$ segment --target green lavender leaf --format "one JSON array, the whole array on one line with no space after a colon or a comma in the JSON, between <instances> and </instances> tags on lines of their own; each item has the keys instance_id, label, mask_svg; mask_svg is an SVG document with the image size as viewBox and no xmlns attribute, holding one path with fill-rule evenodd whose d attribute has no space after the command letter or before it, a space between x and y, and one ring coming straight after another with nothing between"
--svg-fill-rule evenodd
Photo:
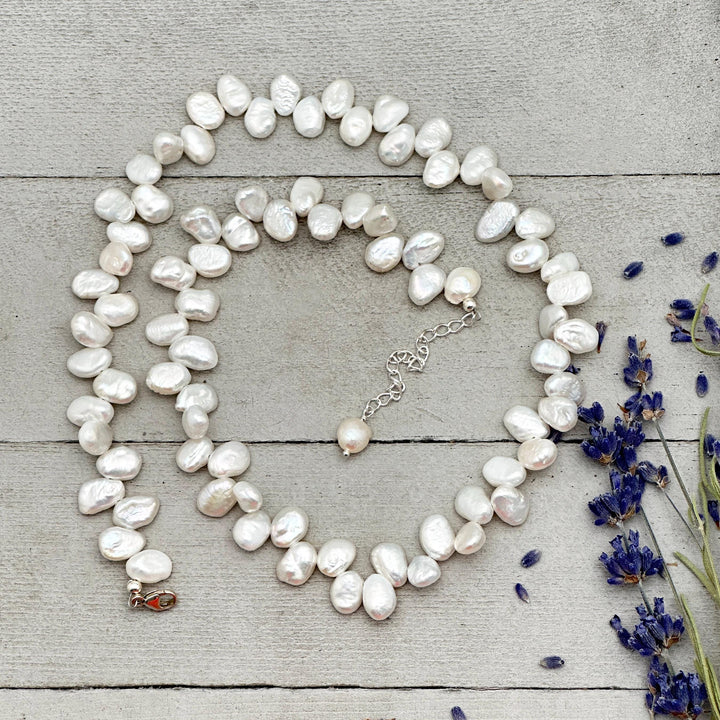
<instances>
[{"instance_id":1,"label":"green lavender leaf","mask_svg":"<svg viewBox=\"0 0 720 720\"><path fill-rule=\"evenodd\" d=\"M720 605L720 598L707 575L685 555L679 552L675 552L674 556L694 574L703 585L711 596L715 603Z\"/></svg>"}]
</instances>

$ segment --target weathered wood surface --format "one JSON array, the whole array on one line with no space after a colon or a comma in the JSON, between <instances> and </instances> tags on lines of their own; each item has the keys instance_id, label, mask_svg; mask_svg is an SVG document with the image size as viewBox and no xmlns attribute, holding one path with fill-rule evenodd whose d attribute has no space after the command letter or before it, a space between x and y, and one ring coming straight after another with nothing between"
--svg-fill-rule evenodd
<instances>
[{"instance_id":1,"label":"weathered wood surface","mask_svg":"<svg viewBox=\"0 0 720 720\"><path fill-rule=\"evenodd\" d=\"M622 651L606 623L615 611L630 623L636 591L608 589L597 556L612 533L591 526L585 502L605 488L605 478L580 455L575 431L562 444L559 463L527 484L534 510L523 529L491 524L487 546L475 557L450 559L437 586L420 592L403 587L397 614L379 625L362 614L341 618L329 607L327 579L317 576L298 590L274 580L275 548L244 555L229 538L233 517L212 521L194 511L194 496L203 479L180 474L171 460L183 433L171 403L141 388L140 401L116 414L116 438L140 443L146 465L131 491L159 493L163 510L147 532L151 546L167 549L176 562L172 582L182 599L177 610L162 617L124 611L124 568L103 561L93 546L109 517L83 518L76 512L76 487L95 473L63 414L68 401L89 387L64 371L65 356L76 349L67 329L71 312L84 306L67 289L75 271L93 265L104 240L104 226L90 211L96 191L119 182L129 155L148 146L154 131L184 125L184 98L230 70L264 93L274 73L291 70L312 93L340 74L351 78L364 105L388 90L409 99L413 124L443 114L456 129L452 147L461 153L480 140L494 145L517 185L514 198L550 209L559 224L550 249L574 250L595 278L595 296L574 314L611 324L602 354L578 359L591 396L609 407L629 394L618 377L627 333L646 336L656 361L656 387L666 394L666 430L682 466L692 469L700 410L716 398L717 371L688 347L668 344L667 301L700 293L699 260L716 246L718 177L718 160L716 97L718 26L715 4L579 2L512 0L500 8L484 2L242 3L138 2L53 3L8 1L0 8L2 81L0 85L0 191L6 212L0 227L3 381L0 385L0 585L5 590L0 622L0 719L131 716L152 708L168 717L444 718L459 703L471 718L643 718L643 662ZM327 247L310 240L305 230L287 247L269 241L238 261L225 279L200 283L220 289L223 305L218 321L199 329L218 344L222 365L207 377L222 393L213 436L251 441L254 462L247 476L264 487L269 508L297 502L311 515L311 542L345 534L359 542L358 569L368 571L368 551L377 541L397 540L414 554L418 522L430 511L452 512L452 496L493 452L513 453L499 418L507 404L537 401L543 381L526 368L544 288L537 277L516 277L503 265L507 243L481 247L472 238L473 225L486 204L478 191L458 186L430 193L421 184L418 158L396 171L376 159L377 134L361 150L344 147L333 122L318 141L300 139L286 119L268 142L251 141L238 119L217 130L218 158L204 169L178 162L161 183L183 207L201 200L229 213L235 189L253 177L275 195L286 195L296 174L320 175L333 203L352 189L366 189L397 206L404 231L438 228L449 238L442 267L473 263L483 274L481 326L434 345L426 373L409 378L406 399L376 417L374 448L346 463L331 442L338 417L354 413L385 385L383 362L392 349L410 346L419 330L455 315L442 300L420 311L407 301L405 270L378 277L364 267L360 236L344 231ZM152 229L155 240L123 287L138 295L142 315L112 341L118 363L142 382L146 368L165 354L141 340L145 321L171 307L172 293L151 286L146 273L157 256L189 247L176 223ZM646 500L666 553L684 546L660 497ZM711 609L691 577L675 570L703 623ZM713 389L703 402L692 395L697 370L706 369ZM531 546L543 549L542 564L522 572L517 560ZM564 669L548 673L536 663L550 652L566 657ZM685 245L664 249L658 237L676 229L688 234ZM644 259L646 271L631 283L620 278L624 265ZM517 580L528 586L532 602L523 606L512 591ZM660 446L651 443L644 456L662 461ZM686 642L676 664L691 666Z\"/></svg>"},{"instance_id":2,"label":"weathered wood surface","mask_svg":"<svg viewBox=\"0 0 720 720\"><path fill-rule=\"evenodd\" d=\"M289 0L197 4L179 0L76 3L39 0L5 0L1 12L4 41L1 47L0 125L3 141L0 174L37 176L116 175L132 151L147 147L153 131L185 124L184 99L192 89L213 89L217 76L228 71L246 78L255 94L267 94L272 75L290 70L312 94L340 75L356 83L358 103L371 104L380 93L394 92L410 100L413 124L439 114L448 117L456 131L454 146L462 153L482 139L498 147L507 170L514 174L716 173L719 164L717 102L718 34L717 9L710 0L688 3L666 0L630 4L604 0L512 0L501 5L473 0L418 4L415 0L306 3ZM236 120L217 132L226 151L205 170L180 164L171 171L190 175L299 174L345 175L392 174L371 152L354 152L337 141L336 126L321 140L300 140L286 123L270 143L252 142ZM416 161L399 170L417 172L421 165ZM268 145L278 149L277 157L267 153Z\"/></svg>"}]
</instances>

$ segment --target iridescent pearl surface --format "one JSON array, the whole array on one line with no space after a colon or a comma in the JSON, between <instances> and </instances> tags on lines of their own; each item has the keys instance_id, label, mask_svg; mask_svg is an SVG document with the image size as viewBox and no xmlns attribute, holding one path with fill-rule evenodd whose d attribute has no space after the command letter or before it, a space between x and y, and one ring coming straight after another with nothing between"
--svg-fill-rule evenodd
<instances>
[{"instance_id":1,"label":"iridescent pearl surface","mask_svg":"<svg viewBox=\"0 0 720 720\"><path fill-rule=\"evenodd\" d=\"M457 514L469 521L485 524L489 522L493 516L493 509L489 499L485 491L482 487L474 485L466 485L460 489L456 495L454 503L455 510Z\"/></svg>"},{"instance_id":2,"label":"iridescent pearl surface","mask_svg":"<svg viewBox=\"0 0 720 720\"><path fill-rule=\"evenodd\" d=\"M441 575L441 570L437 561L425 555L418 555L413 558L409 564L408 569L408 582L415 587L420 588L428 587L438 581Z\"/></svg>"},{"instance_id":3,"label":"iridescent pearl surface","mask_svg":"<svg viewBox=\"0 0 720 720\"><path fill-rule=\"evenodd\" d=\"M433 154L444 149L450 144L452 137L452 130L448 122L443 118L433 118L424 122L418 131L415 140L415 150L420 157L428 158Z\"/></svg>"},{"instance_id":4,"label":"iridescent pearl surface","mask_svg":"<svg viewBox=\"0 0 720 720\"><path fill-rule=\"evenodd\" d=\"M475 235L477 240L484 243L488 243L495 242L507 236L513 228L516 219L519 213L519 208L515 202L506 199L493 202L486 210L480 218L475 229Z\"/></svg>"},{"instance_id":5,"label":"iridescent pearl surface","mask_svg":"<svg viewBox=\"0 0 720 720\"><path fill-rule=\"evenodd\" d=\"M249 513L239 518L233 527L232 534L234 540L238 546L247 551L252 551L256 550L266 542L270 534L271 528L271 521L269 515L263 510Z\"/></svg>"},{"instance_id":6,"label":"iridescent pearl surface","mask_svg":"<svg viewBox=\"0 0 720 720\"><path fill-rule=\"evenodd\" d=\"M332 539L323 544L318 552L317 562L317 566L321 573L329 577L336 577L342 574L350 567L356 556L356 548L354 544L348 540L342 539Z\"/></svg>"},{"instance_id":7,"label":"iridescent pearl surface","mask_svg":"<svg viewBox=\"0 0 720 720\"><path fill-rule=\"evenodd\" d=\"M532 367L537 371L541 373L550 374L565 370L571 363L570 353L563 347L554 341L547 339L543 339L536 344L532 350L530 359Z\"/></svg>"},{"instance_id":8,"label":"iridescent pearl surface","mask_svg":"<svg viewBox=\"0 0 720 720\"><path fill-rule=\"evenodd\" d=\"M336 611L342 614L350 614L356 611L362 603L363 583L362 577L356 571L346 571L337 576L331 584L330 593L330 599L332 604Z\"/></svg>"},{"instance_id":9,"label":"iridescent pearl surface","mask_svg":"<svg viewBox=\"0 0 720 720\"><path fill-rule=\"evenodd\" d=\"M288 548L284 555L279 560L276 567L276 573L278 580L293 586L298 586L304 584L310 577L315 569L317 556L316 550L310 543L304 542L298 542Z\"/></svg>"},{"instance_id":10,"label":"iridescent pearl surface","mask_svg":"<svg viewBox=\"0 0 720 720\"><path fill-rule=\"evenodd\" d=\"M423 549L428 556L438 561L447 560L455 551L454 545L455 533L446 517L440 514L434 514L425 518L420 527L419 535L420 543Z\"/></svg>"},{"instance_id":11,"label":"iridescent pearl surface","mask_svg":"<svg viewBox=\"0 0 720 720\"><path fill-rule=\"evenodd\" d=\"M451 184L458 176L460 169L460 163L455 153L447 150L441 150L428 158L425 164L423 175L423 181L426 186L433 189L439 189Z\"/></svg>"},{"instance_id":12,"label":"iridescent pearl surface","mask_svg":"<svg viewBox=\"0 0 720 720\"><path fill-rule=\"evenodd\" d=\"M502 485L494 489L491 497L491 501L496 514L502 520L509 525L516 526L523 524L527 518L529 513L529 503L526 496L518 488Z\"/></svg>"},{"instance_id":13,"label":"iridescent pearl surface","mask_svg":"<svg viewBox=\"0 0 720 720\"><path fill-rule=\"evenodd\" d=\"M166 579L172 574L172 561L166 554L160 551L152 549L142 551L128 559L126 563L126 573L130 578L143 583L155 583Z\"/></svg>"},{"instance_id":14,"label":"iridescent pearl surface","mask_svg":"<svg viewBox=\"0 0 720 720\"><path fill-rule=\"evenodd\" d=\"M386 619L393 613L396 607L397 601L395 590L390 582L383 575L377 574L372 574L364 581L362 597L363 606L368 615L374 620L379 621Z\"/></svg>"},{"instance_id":15,"label":"iridescent pearl surface","mask_svg":"<svg viewBox=\"0 0 720 720\"><path fill-rule=\"evenodd\" d=\"M369 425L360 418L345 418L339 425L337 431L337 442L341 449L349 454L355 454L360 452L366 448L372 436L372 431Z\"/></svg>"},{"instance_id":16,"label":"iridescent pearl surface","mask_svg":"<svg viewBox=\"0 0 720 720\"><path fill-rule=\"evenodd\" d=\"M547 439L536 438L524 442L518 447L517 454L519 462L527 469L533 471L540 471L550 466L557 459L557 447L555 443Z\"/></svg>"}]
</instances>

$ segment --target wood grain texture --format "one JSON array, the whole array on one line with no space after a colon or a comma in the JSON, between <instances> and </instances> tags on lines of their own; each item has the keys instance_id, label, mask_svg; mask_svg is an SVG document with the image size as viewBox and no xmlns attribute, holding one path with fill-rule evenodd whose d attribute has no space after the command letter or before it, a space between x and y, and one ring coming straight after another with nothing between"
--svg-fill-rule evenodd
<instances>
[{"instance_id":1,"label":"wood grain texture","mask_svg":"<svg viewBox=\"0 0 720 720\"><path fill-rule=\"evenodd\" d=\"M127 610L124 567L102 560L94 546L97 534L111 522L107 514L82 518L74 507L78 484L94 474L91 462L70 444L5 445L0 445L0 467L4 467L0 518L3 540L0 581L8 589L0 619L0 685L7 687L82 687L163 685L323 687L594 688L642 688L644 662L621 648L607 622L615 612L631 623L639 596L633 588L610 589L597 557L614 533L593 526L585 502L607 487L607 478L572 445L564 445L557 465L526 483L533 510L522 529L511 528L496 520L488 528L488 543L476 556L450 558L439 583L421 592L409 586L399 590L398 611L385 623L375 623L361 611L348 618L335 613L328 601L329 580L316 573L301 589L280 584L273 575L281 551L268 545L249 555L237 549L229 534L238 510L217 521L200 515L194 508L194 497L204 478L185 476L173 467L173 445L141 445L146 464L139 478L128 485L128 493L158 492L162 505L158 519L146 530L149 546L166 550L176 563L170 584L180 595L179 607L163 616ZM411 556L418 552L417 529L424 515L443 511L460 527L451 505L457 488L478 478L479 467L492 453L512 453L513 444L414 444L381 445L347 463L328 445L253 445L253 464L245 476L263 488L269 513L291 503L304 507L312 520L308 540L318 545L330 537L346 536L358 543L357 571L367 574L369 549L379 541L399 541ZM669 523L668 505L650 492L646 501L664 549L692 552ZM699 617L712 630L709 601L693 579L673 568ZM564 656L567 665L559 672L547 672L537 664L549 653ZM543 551L542 561L527 571L519 567L520 556L535 546ZM693 466L695 448L679 442L673 446L682 468ZM531 604L521 604L512 589L519 580L530 591ZM689 642L675 656L678 667L689 663ZM643 453L647 459L662 460L657 443ZM659 580L648 585L649 592L667 593L667 586ZM42 502L29 501L29 482L42 494Z\"/></svg>"},{"instance_id":2,"label":"wood grain texture","mask_svg":"<svg viewBox=\"0 0 720 720\"><path fill-rule=\"evenodd\" d=\"M201 717L231 717L235 720L284 720L290 716L295 720L375 720L395 718L406 720L449 720L452 706L459 705L473 720L515 720L528 717L556 720L572 717L587 720L616 720L620 711L624 720L644 720L647 716L640 692L624 690L554 691L522 690L480 691L451 690L447 691L350 690L346 689L292 691L280 689L241 690L237 689L147 689L143 690L40 691L28 690L0 691L0 712L4 720L74 720L79 717L96 717L99 711L106 717L144 716L149 708L162 709L163 716L179 720Z\"/></svg>"},{"instance_id":3,"label":"wood grain texture","mask_svg":"<svg viewBox=\"0 0 720 720\"><path fill-rule=\"evenodd\" d=\"M193 330L216 342L221 364L211 373L196 373L219 388L222 404L213 417L214 438L259 441L331 441L340 418L359 414L366 401L387 386L384 363L391 350L410 346L421 329L460 315L442 297L420 310L407 297L408 273L402 266L383 276L371 272L363 262L364 235L344 230L335 242L323 245L309 238L304 223L296 241L283 245L266 238L256 251L235 256L233 269L221 280L199 280L197 286L215 288L223 299L219 317L211 324L193 323ZM522 206L534 204L550 209L559 226L549 242L552 252L573 249L594 278L595 294L589 303L571 310L571 315L610 323L603 351L578 358L589 396L612 407L630 394L617 377L623 362L626 335L640 333L655 357L656 387L666 393L669 412L665 427L669 437L689 440L697 435L702 402L692 393L695 373L705 367L712 385L719 378L707 361L686 345L672 345L664 316L673 297L698 297L705 278L699 273L701 259L716 246L714 214L708 210L720 197L718 178L518 179L517 197ZM473 226L486 204L474 190L457 186L431 197L417 180L327 180L327 200L337 203L353 188L364 188L398 208L403 234L427 228L443 231L448 245L438 262L447 270L468 263L482 272L481 324L459 336L434 342L426 372L408 377L408 392L401 402L380 412L373 422L377 440L506 440L501 413L515 402L534 405L542 394L543 377L529 369L528 354L538 338L535 317L546 299L539 275L518 276L506 267L504 259L510 240L487 246L473 240ZM69 284L77 270L95 266L97 254L106 242L104 224L88 210L94 195L108 183L102 180L3 180L0 188L12 212L0 229L6 314L2 320L6 374L0 389L0 440L75 440L77 431L63 416L69 400L90 390L91 382L70 377L63 364L78 347L68 331L71 313L93 306L72 296ZM121 287L137 295L142 310L136 322L118 330L111 344L116 366L132 371L141 387L139 402L118 410L114 427L118 440L180 440L183 436L171 399L155 396L143 385L147 367L166 358L165 350L148 344L142 333L148 319L172 310L173 292L151 284L147 273L155 260L168 252L185 256L191 238L179 229L177 214L168 224L152 228L154 246L136 259L136 267ZM209 202L222 215L230 212L239 180L166 180L163 186L175 197L179 210L199 202ZM646 270L632 282L622 279L622 268L636 258L645 260ZM664 248L659 236L675 229L687 233L685 244ZM287 195L291 181L263 181L273 196ZM32 218L51 224L50 231L37 236ZM24 411L18 414L18 397L22 397Z\"/></svg>"},{"instance_id":4,"label":"wood grain texture","mask_svg":"<svg viewBox=\"0 0 720 720\"><path fill-rule=\"evenodd\" d=\"M394 92L408 99L412 109L410 120L416 125L437 114L448 117L456 131L453 146L461 153L483 140L497 147L510 174L556 175L636 173L716 173L719 161L717 103L718 33L717 8L708 0L685 4L670 0L619 5L611 0L512 0L502 5L471 0L418 5L414 0L300 4L294 0L198 4L180 0L130 0L121 6L108 0L90 3L7 0L0 11L5 40L0 50L4 79L0 91L3 175L118 175L134 150L146 149L156 129L177 129L186 122L184 100L191 90L213 89L216 78L228 70L246 78L255 94L267 93L270 80L278 72L293 71L309 93L317 93L336 76L349 76L357 87L357 102L370 105L380 93ZM269 143L251 142L236 119L216 133L225 151L204 170L180 163L169 172L196 175L397 174L379 163L373 152L354 152L336 141L335 126L321 141L300 140L287 120ZM421 166L417 159L398 172L418 174Z\"/></svg>"}]
</instances>

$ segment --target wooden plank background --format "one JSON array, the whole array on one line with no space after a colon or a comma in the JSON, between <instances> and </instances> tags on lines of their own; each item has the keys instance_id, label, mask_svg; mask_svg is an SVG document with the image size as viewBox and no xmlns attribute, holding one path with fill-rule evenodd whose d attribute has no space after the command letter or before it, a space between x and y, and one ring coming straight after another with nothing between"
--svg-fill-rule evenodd
<instances>
[{"instance_id":1,"label":"wooden plank background","mask_svg":"<svg viewBox=\"0 0 720 720\"><path fill-rule=\"evenodd\" d=\"M192 506L201 478L182 475L171 460L183 433L171 403L141 388L139 401L117 412L116 438L139 444L146 462L132 492L159 492L163 510L147 532L150 546L166 548L176 562L172 580L182 605L164 616L124 611L124 570L101 560L93 545L108 517L81 518L76 509L76 487L95 472L64 415L66 404L88 386L65 372L65 359L76 347L67 329L70 315L84 305L68 291L71 276L94 261L104 241L104 224L91 213L92 197L107 184L121 184L126 159L148 146L155 131L184 125L184 97L194 89L211 89L219 73L235 72L260 94L277 72L290 71L313 93L338 76L349 76L366 105L382 92L396 92L409 100L413 124L440 113L452 123L458 153L482 140L495 146L515 182L518 203L545 206L558 221L550 249L574 250L594 277L595 296L574 314L611 325L602 353L578 360L591 397L611 407L629 394L618 377L627 333L648 338L668 411L665 428L681 463L692 474L700 411L717 397L717 369L686 346L670 345L664 315L671 299L700 293L700 259L718 244L717 8L710 1L634 3L513 0L500 6L487 2L218 2L202 7L184 0L72 3L7 0L0 9L2 80L0 84L0 191L6 212L0 225L3 381L0 385L0 583L6 592L0 615L0 719L120 717L152 709L169 717L443 719L459 703L470 718L643 718L643 662L622 651L606 623L615 611L628 619L638 598L632 589L608 589L596 558L611 534L591 525L585 502L605 487L605 479L580 455L578 430L563 440L559 463L527 484L533 513L520 530L492 523L487 545L478 555L446 562L441 583L422 592L402 588L397 613L386 623L335 615L327 599L328 583L318 575L298 590L274 581L275 548L243 555L229 537L233 518L205 519ZM452 512L452 498L491 454L514 452L499 419L504 406L538 399L543 383L526 365L544 289L536 277L517 277L504 266L505 243L480 247L471 232L485 202L477 190L458 185L431 193L420 183L420 159L393 170L376 159L377 135L359 150L345 147L331 121L319 140L300 139L286 119L269 141L250 141L240 121L231 119L217 131L218 158L202 169L181 160L161 183L182 207L201 201L229 213L235 190L251 179L284 196L298 173L321 176L330 202L363 188L398 208L403 233L439 228L449 240L441 265L473 264L483 274L482 323L463 335L434 344L426 373L409 377L407 398L377 415L373 448L347 463L332 442L336 422L385 386L383 363L391 350L410 346L420 329L455 316L442 300L418 310L407 301L405 270L378 277L363 266L360 236L346 230L328 246L313 242L304 228L287 247L265 238L259 250L237 259L225 280L198 283L219 288L223 300L219 319L200 331L218 344L222 364L208 376L222 397L212 425L214 438L250 441L254 460L247 477L263 487L270 509L292 501L308 509L312 542L344 534L359 542L358 570L368 571L368 551L377 541L396 540L415 553L417 524L428 511ZM141 316L112 341L117 364L140 378L164 353L141 340L144 322L171 307L172 293L151 286L146 273L157 257L189 246L175 220L152 230L155 242L124 285L141 301ZM659 497L646 501L667 551L685 547ZM676 571L701 619L709 621L711 608L692 580ZM622 267L635 258L646 261L646 271L632 283L621 279ZM710 376L711 395L701 402L692 392L700 368ZM542 564L522 572L518 560L532 546L543 550ZM685 245L664 249L658 238L676 229L687 234ZM561 671L544 671L538 659L557 652L567 660ZM533 602L522 606L512 591L518 579L528 587ZM644 456L661 461L661 447L653 440ZM676 656L689 665L688 646Z\"/></svg>"}]
</instances>

